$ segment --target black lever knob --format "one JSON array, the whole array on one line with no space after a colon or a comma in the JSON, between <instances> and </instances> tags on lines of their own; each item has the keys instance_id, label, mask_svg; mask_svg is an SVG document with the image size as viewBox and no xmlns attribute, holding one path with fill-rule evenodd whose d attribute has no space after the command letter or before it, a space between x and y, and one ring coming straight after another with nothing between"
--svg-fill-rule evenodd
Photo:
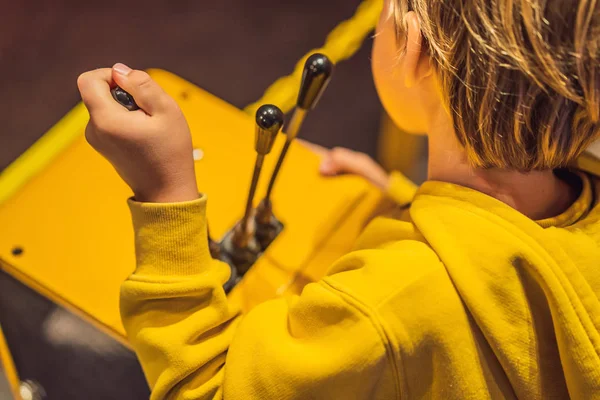
<instances>
[{"instance_id":1,"label":"black lever knob","mask_svg":"<svg viewBox=\"0 0 600 400\"><path fill-rule=\"evenodd\" d=\"M133 97L127 92L118 86L112 89L111 88L111 93L114 99L120 104L126 108L130 111L134 111L139 109L139 107L136 103Z\"/></svg>"},{"instance_id":2,"label":"black lever knob","mask_svg":"<svg viewBox=\"0 0 600 400\"><path fill-rule=\"evenodd\" d=\"M270 153L276 138L284 123L284 113L276 106L267 104L262 106L257 110L256 117L255 149L259 155L265 155Z\"/></svg>"},{"instance_id":3,"label":"black lever knob","mask_svg":"<svg viewBox=\"0 0 600 400\"><path fill-rule=\"evenodd\" d=\"M317 53L310 56L305 63L301 85L297 102L297 106L304 110L310 110L315 107L330 81L334 69L334 65L328 57L323 54Z\"/></svg>"}]
</instances>

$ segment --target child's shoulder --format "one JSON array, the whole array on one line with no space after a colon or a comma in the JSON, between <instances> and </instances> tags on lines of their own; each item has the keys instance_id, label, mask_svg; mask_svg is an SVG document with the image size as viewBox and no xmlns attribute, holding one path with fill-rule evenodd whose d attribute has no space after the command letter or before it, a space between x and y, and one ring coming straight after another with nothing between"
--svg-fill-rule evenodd
<instances>
[{"instance_id":1,"label":"child's shoulder","mask_svg":"<svg viewBox=\"0 0 600 400\"><path fill-rule=\"evenodd\" d=\"M469 335L471 329L468 313L444 265L436 253L427 243L416 240L400 240L383 248L360 250L346 256L336 264L329 275L322 282L337 291L342 298L346 299L350 307L357 308L394 343L401 348L405 348L411 342L420 338L438 336Z\"/></svg>"},{"instance_id":2,"label":"child's shoulder","mask_svg":"<svg viewBox=\"0 0 600 400\"><path fill-rule=\"evenodd\" d=\"M359 250L349 254L338 261L330 271L324 282L338 291L355 299L366 306L374 310L385 308L386 303L390 302L405 301L409 303L426 301L427 297L437 294L455 292L445 267L435 252L427 243L417 240L400 240L380 248Z\"/></svg>"}]
</instances>

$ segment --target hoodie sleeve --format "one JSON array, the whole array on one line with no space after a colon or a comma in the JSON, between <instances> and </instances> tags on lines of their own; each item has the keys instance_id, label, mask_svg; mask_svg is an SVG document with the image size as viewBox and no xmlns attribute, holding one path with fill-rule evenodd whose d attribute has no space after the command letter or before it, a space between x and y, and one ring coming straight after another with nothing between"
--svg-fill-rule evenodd
<instances>
[{"instance_id":1,"label":"hoodie sleeve","mask_svg":"<svg viewBox=\"0 0 600 400\"><path fill-rule=\"evenodd\" d=\"M222 287L228 276L228 267L210 257L207 243L205 213L206 201L204 197L196 201L173 204L149 204L130 201L135 233L137 268L123 285L121 293L121 314L130 342L137 354L152 390L151 399L241 399L372 398L372 393L389 391L389 398L395 397L395 388L388 388L380 383L387 370L385 340L366 312L349 297L323 282L308 285L300 297L270 301L257 307L245 316L229 304Z\"/></svg>"}]
</instances>

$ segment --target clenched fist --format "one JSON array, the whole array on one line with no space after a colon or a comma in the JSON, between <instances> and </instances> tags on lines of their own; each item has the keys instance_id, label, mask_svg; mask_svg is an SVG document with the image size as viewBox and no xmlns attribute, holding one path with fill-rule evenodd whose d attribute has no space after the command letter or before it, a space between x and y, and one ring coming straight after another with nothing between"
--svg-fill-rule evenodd
<instances>
[{"instance_id":1,"label":"clenched fist","mask_svg":"<svg viewBox=\"0 0 600 400\"><path fill-rule=\"evenodd\" d=\"M192 151L192 145L189 127L180 109L174 100L168 95L143 71L133 70L122 64L117 64L111 68L99 69L82 74L77 82L83 101L90 114L90 120L86 129L86 140L112 164L120 176L132 188L136 201L147 202L176 202L192 200L198 198ZM133 96L141 110L129 111L113 99L109 89L118 85Z\"/></svg>"}]
</instances>

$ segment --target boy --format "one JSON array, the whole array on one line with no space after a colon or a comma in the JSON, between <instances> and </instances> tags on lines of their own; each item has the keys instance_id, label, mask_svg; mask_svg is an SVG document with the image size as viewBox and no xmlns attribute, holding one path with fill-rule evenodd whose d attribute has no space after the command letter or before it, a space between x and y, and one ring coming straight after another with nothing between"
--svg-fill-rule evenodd
<instances>
[{"instance_id":1,"label":"boy","mask_svg":"<svg viewBox=\"0 0 600 400\"><path fill-rule=\"evenodd\" d=\"M156 399L240 399L559 398L600 399L600 182L596 176L565 169L600 133L600 2L593 0L387 0L372 54L377 89L388 112L406 131L427 132L429 141L429 179L418 191L403 219L378 218L367 227L353 252L333 265L326 279L306 287L299 298L266 302L244 316L230 306L221 287L229 269L211 258L206 244L205 197L197 194L188 126L177 106L145 73L120 65L83 74L77 83L92 117L86 133L89 142L110 161L136 194L130 201L136 240L137 270L122 286L122 316L130 341L138 355ZM113 82L131 93L144 111L130 113L112 100L108 88ZM386 178L368 161L364 173L393 193L397 177ZM335 156L323 168L327 174L337 169Z\"/></svg>"}]
</instances>

